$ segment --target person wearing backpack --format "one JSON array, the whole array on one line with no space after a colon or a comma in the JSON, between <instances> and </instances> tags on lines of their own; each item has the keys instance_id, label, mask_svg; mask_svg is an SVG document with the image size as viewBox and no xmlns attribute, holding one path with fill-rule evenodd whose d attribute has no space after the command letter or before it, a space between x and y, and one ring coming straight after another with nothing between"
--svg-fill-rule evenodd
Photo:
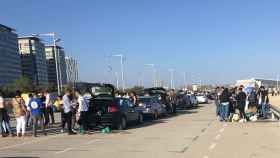
<instances>
[{"instance_id":1,"label":"person wearing backpack","mask_svg":"<svg viewBox=\"0 0 280 158\"><path fill-rule=\"evenodd\" d=\"M16 91L16 95L12 102L13 107L15 116L16 118L17 125L16 126L16 131L17 137L23 136L22 137L26 136L25 135L26 127L26 117L27 111L25 103L22 97L21 98L21 93L20 91Z\"/></svg>"}]
</instances>

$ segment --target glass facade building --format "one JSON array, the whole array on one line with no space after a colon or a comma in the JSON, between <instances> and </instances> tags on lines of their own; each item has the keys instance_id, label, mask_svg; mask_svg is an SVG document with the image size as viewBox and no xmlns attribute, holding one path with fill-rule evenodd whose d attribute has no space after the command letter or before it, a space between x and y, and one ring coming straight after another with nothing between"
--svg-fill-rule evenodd
<instances>
[{"instance_id":1,"label":"glass facade building","mask_svg":"<svg viewBox=\"0 0 280 158\"><path fill-rule=\"evenodd\" d=\"M21 56L22 71L23 75L31 79L35 85L40 86L47 86L48 84L48 74L47 67L45 50L45 46L41 41L39 38L32 36L27 36L25 37L19 37L18 40L19 51Z\"/></svg>"},{"instance_id":2,"label":"glass facade building","mask_svg":"<svg viewBox=\"0 0 280 158\"><path fill-rule=\"evenodd\" d=\"M57 75L58 74L62 85L68 84L67 83L67 79L66 66L65 57L65 53L63 48L59 46L53 47L55 46L51 45L49 46L45 46L45 50L47 62L48 72L48 77L49 83L53 85L57 85ZM58 68L58 73L57 73L56 68L56 57L57 57ZM56 51L56 55L55 54Z\"/></svg>"},{"instance_id":3,"label":"glass facade building","mask_svg":"<svg viewBox=\"0 0 280 158\"><path fill-rule=\"evenodd\" d=\"M21 77L22 73L21 68L21 62L19 53L18 48L17 35L12 28L8 27L4 25L0 24L0 86L4 86L5 85L13 82L20 77Z\"/></svg>"}]
</instances>

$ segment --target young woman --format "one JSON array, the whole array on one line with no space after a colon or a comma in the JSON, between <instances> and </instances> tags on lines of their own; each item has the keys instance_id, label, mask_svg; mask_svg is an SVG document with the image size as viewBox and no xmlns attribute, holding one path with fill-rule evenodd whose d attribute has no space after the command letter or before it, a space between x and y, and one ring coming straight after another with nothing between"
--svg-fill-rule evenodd
<instances>
[{"instance_id":1,"label":"young woman","mask_svg":"<svg viewBox=\"0 0 280 158\"><path fill-rule=\"evenodd\" d=\"M21 98L21 94L18 90L16 93L16 95L12 102L15 115L17 124L16 127L17 135L18 137L23 136L25 136L26 124L26 116L27 112L25 103L22 97Z\"/></svg>"}]
</instances>

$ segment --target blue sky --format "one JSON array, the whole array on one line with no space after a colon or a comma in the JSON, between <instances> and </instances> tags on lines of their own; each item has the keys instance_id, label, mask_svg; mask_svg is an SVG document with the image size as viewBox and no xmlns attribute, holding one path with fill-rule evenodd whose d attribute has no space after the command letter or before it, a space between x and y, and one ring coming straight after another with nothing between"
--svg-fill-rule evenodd
<instances>
[{"instance_id":1,"label":"blue sky","mask_svg":"<svg viewBox=\"0 0 280 158\"><path fill-rule=\"evenodd\" d=\"M174 68L176 75L175 79L177 85L182 84L183 80L183 72L187 72L187 82L191 83L201 79L203 83L225 83L232 82L237 79L254 77L275 78L280 71L279 67L280 47L280 14L279 9L280 1L274 0L267 1L261 0L236 0L232 1L218 0L143 0L139 1L133 0L50 0L46 1L30 0L25 1L11 0L1 2L0 9L0 23L15 28L20 35L29 35L33 33L57 32L63 41L61 45L65 47L66 52L79 59L80 76L81 80L94 82L115 80L113 75L115 71L120 74L119 58L108 58L112 54L122 53L126 56L125 65L125 74L128 86L137 83L139 76L143 78L145 85L150 86L152 78L152 70L143 65L147 63L154 63L162 79L168 82L169 78L168 68ZM108 64L113 66L112 72L108 72Z\"/></svg>"}]
</instances>

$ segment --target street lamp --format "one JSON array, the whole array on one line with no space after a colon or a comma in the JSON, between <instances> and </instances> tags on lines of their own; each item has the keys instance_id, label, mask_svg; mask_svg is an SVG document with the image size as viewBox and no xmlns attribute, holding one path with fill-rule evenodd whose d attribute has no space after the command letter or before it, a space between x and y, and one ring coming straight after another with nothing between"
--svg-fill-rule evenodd
<instances>
[{"instance_id":1,"label":"street lamp","mask_svg":"<svg viewBox=\"0 0 280 158\"><path fill-rule=\"evenodd\" d=\"M117 54L115 55L111 55L115 57L120 57L121 70L122 84L122 90L125 91L125 86L124 71L124 58L123 54Z\"/></svg>"},{"instance_id":2,"label":"street lamp","mask_svg":"<svg viewBox=\"0 0 280 158\"><path fill-rule=\"evenodd\" d=\"M60 65L57 63L59 62L57 58L59 57L60 58L59 54L57 54L56 45L57 42L61 41L61 39L57 39L56 36L57 35L53 32L49 33L39 34L33 34L31 35L39 37L41 36L45 36L52 37L54 48L55 61L56 69L57 84L58 94L59 96L61 93L62 85L61 76L61 72L62 71L58 72L60 68Z\"/></svg>"},{"instance_id":3,"label":"street lamp","mask_svg":"<svg viewBox=\"0 0 280 158\"><path fill-rule=\"evenodd\" d=\"M153 84L156 88L157 85L157 83L156 79L157 81L156 76L156 71L155 64L145 64L145 66L150 67L153 69L153 74L154 72L153 77Z\"/></svg>"},{"instance_id":4,"label":"street lamp","mask_svg":"<svg viewBox=\"0 0 280 158\"><path fill-rule=\"evenodd\" d=\"M174 86L174 69L168 69L170 73L170 88L172 89L176 88Z\"/></svg>"}]
</instances>

